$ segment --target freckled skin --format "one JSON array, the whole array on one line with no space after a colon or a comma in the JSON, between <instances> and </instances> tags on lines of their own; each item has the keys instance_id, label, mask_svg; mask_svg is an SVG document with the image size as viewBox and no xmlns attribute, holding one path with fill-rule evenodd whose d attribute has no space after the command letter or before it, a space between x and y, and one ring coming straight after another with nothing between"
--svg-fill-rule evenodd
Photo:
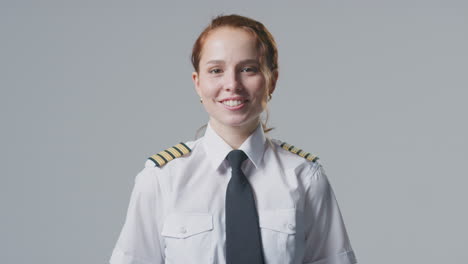
<instances>
[{"instance_id":1,"label":"freckled skin","mask_svg":"<svg viewBox=\"0 0 468 264\"><path fill-rule=\"evenodd\" d=\"M228 130L235 127L241 127L246 130L250 131L258 125L260 115L266 107L267 99L267 91L265 85L265 79L263 75L260 71L259 58L259 53L256 47L255 38L249 33L244 30L225 27L222 27L210 33L203 46L199 67L199 73L195 72L192 75L196 91L203 100L203 104L210 117L210 124L215 128L222 130ZM220 100L230 97L239 97L244 97L247 101L242 109L233 111L226 109ZM214 63L209 62L214 60L218 61ZM246 60L254 60L247 63Z\"/></svg>"}]
</instances>

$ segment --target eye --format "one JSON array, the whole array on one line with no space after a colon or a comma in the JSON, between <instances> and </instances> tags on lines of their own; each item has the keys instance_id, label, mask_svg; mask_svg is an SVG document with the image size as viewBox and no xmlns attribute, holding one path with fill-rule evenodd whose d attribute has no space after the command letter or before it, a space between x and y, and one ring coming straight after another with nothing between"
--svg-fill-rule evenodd
<instances>
[{"instance_id":1,"label":"eye","mask_svg":"<svg viewBox=\"0 0 468 264\"><path fill-rule=\"evenodd\" d=\"M213 73L216 74L221 73L221 69L217 68L216 68L209 70L209 73Z\"/></svg>"},{"instance_id":2,"label":"eye","mask_svg":"<svg viewBox=\"0 0 468 264\"><path fill-rule=\"evenodd\" d=\"M245 67L241 69L243 70L241 71L246 72L258 72L257 68L255 67Z\"/></svg>"}]
</instances>

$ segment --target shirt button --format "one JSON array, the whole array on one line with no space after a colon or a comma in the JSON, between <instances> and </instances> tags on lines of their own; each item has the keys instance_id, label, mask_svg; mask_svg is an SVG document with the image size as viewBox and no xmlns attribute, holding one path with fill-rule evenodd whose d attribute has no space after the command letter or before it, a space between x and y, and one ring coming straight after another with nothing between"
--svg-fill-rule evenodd
<instances>
[{"instance_id":1,"label":"shirt button","mask_svg":"<svg viewBox=\"0 0 468 264\"><path fill-rule=\"evenodd\" d=\"M295 226L293 224L289 224L287 225L288 229L293 230L294 230Z\"/></svg>"},{"instance_id":2,"label":"shirt button","mask_svg":"<svg viewBox=\"0 0 468 264\"><path fill-rule=\"evenodd\" d=\"M180 229L180 233L185 234L187 231L185 227L181 227Z\"/></svg>"}]
</instances>

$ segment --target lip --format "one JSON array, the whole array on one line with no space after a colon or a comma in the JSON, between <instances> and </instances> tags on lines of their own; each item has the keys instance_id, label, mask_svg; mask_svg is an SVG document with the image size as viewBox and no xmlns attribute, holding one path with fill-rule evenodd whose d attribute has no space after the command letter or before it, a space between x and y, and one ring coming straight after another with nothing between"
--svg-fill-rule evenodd
<instances>
[{"instance_id":1,"label":"lip","mask_svg":"<svg viewBox=\"0 0 468 264\"><path fill-rule=\"evenodd\" d=\"M223 99L220 101L219 102L224 108L232 111L241 109L245 106L248 101L248 100L243 97L231 97ZM229 100L237 100L243 102L239 105L235 106L229 106L224 104L223 102Z\"/></svg>"}]
</instances>

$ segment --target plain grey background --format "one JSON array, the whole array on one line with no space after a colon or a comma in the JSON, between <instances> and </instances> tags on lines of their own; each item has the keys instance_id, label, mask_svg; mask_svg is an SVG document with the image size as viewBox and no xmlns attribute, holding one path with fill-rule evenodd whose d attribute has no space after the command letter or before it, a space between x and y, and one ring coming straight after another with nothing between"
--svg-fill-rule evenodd
<instances>
[{"instance_id":1,"label":"plain grey background","mask_svg":"<svg viewBox=\"0 0 468 264\"><path fill-rule=\"evenodd\" d=\"M275 36L279 47L280 78L270 106L270 125L276 128L270 136L289 142L320 156L336 194L359 264L424 263L464 263L467 240L467 141L468 5L466 1L395 0L391 1L312 1L289 3L266 1L192 1L168 3L153 1L2 1L0 5L1 190L0 263L107 263L123 223L135 175L143 168L147 157L179 142L193 139L195 131L209 120L193 88L189 58L193 42L214 15L237 13L262 21Z\"/></svg>"}]
</instances>

